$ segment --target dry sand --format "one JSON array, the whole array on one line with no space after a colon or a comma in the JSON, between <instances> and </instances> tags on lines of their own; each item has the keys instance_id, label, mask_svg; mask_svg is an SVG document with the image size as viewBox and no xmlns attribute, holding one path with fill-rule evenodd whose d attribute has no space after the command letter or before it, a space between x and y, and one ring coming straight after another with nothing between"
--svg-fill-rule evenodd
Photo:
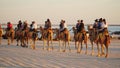
<instances>
[{"instance_id":1,"label":"dry sand","mask_svg":"<svg viewBox=\"0 0 120 68\"><path fill-rule=\"evenodd\" d=\"M67 52L63 53L64 52L58 52L58 42L56 41L53 42L53 44L55 48L53 51L49 51L45 50L42 49L42 41L37 41L36 44L36 50L32 50L29 45L29 48L25 48L18 46L16 46L16 41L14 41L14 43L10 45L7 45L7 40L2 40L2 45L0 45L0 68L120 68L120 40L113 40L111 41L111 45L109 47L109 57L107 59L103 57L96 57L97 53L96 44L94 48L95 48L95 55L93 56L90 55L91 51L91 46L89 42L88 45L88 54L86 55L84 54L85 50L85 44L84 46L82 54L77 54L75 49L74 48L74 42L72 42L70 43L72 50L70 53L67 49Z\"/></svg>"}]
</instances>

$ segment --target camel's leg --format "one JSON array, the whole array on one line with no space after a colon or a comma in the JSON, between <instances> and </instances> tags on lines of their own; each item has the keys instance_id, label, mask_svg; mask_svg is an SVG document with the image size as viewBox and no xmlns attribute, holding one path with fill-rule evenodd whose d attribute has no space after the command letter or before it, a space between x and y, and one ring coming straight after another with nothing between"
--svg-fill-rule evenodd
<instances>
[{"instance_id":1,"label":"camel's leg","mask_svg":"<svg viewBox=\"0 0 120 68\"><path fill-rule=\"evenodd\" d=\"M61 40L59 40L59 51L61 51Z\"/></svg>"},{"instance_id":2,"label":"camel's leg","mask_svg":"<svg viewBox=\"0 0 120 68\"><path fill-rule=\"evenodd\" d=\"M28 47L29 39L27 37L26 41L27 43L26 47ZM33 39L34 45L35 43Z\"/></svg>"},{"instance_id":3,"label":"camel's leg","mask_svg":"<svg viewBox=\"0 0 120 68\"><path fill-rule=\"evenodd\" d=\"M98 53L97 57L100 57L100 51L98 43L97 44Z\"/></svg>"},{"instance_id":4,"label":"camel's leg","mask_svg":"<svg viewBox=\"0 0 120 68\"><path fill-rule=\"evenodd\" d=\"M13 39L15 38L11 37L11 43L13 43Z\"/></svg>"},{"instance_id":5,"label":"camel's leg","mask_svg":"<svg viewBox=\"0 0 120 68\"><path fill-rule=\"evenodd\" d=\"M25 39L22 40L23 46L24 48L25 46Z\"/></svg>"},{"instance_id":6,"label":"camel's leg","mask_svg":"<svg viewBox=\"0 0 120 68\"><path fill-rule=\"evenodd\" d=\"M85 54L87 54L87 47L88 49L87 43L85 43L86 45L86 50Z\"/></svg>"},{"instance_id":7,"label":"camel's leg","mask_svg":"<svg viewBox=\"0 0 120 68\"><path fill-rule=\"evenodd\" d=\"M23 42L21 37L20 42L21 42L21 46L23 46Z\"/></svg>"},{"instance_id":8,"label":"camel's leg","mask_svg":"<svg viewBox=\"0 0 120 68\"><path fill-rule=\"evenodd\" d=\"M64 47L63 45L64 49L63 52L66 52L66 41L64 41Z\"/></svg>"},{"instance_id":9,"label":"camel's leg","mask_svg":"<svg viewBox=\"0 0 120 68\"><path fill-rule=\"evenodd\" d=\"M80 42L78 42L77 53L80 53Z\"/></svg>"},{"instance_id":10,"label":"camel's leg","mask_svg":"<svg viewBox=\"0 0 120 68\"><path fill-rule=\"evenodd\" d=\"M49 39L47 42L48 46L48 51L50 51L50 45L49 41L50 43Z\"/></svg>"},{"instance_id":11,"label":"camel's leg","mask_svg":"<svg viewBox=\"0 0 120 68\"><path fill-rule=\"evenodd\" d=\"M70 51L71 53L70 42L71 41L68 41L69 52Z\"/></svg>"},{"instance_id":12,"label":"camel's leg","mask_svg":"<svg viewBox=\"0 0 120 68\"><path fill-rule=\"evenodd\" d=\"M19 46L19 43L18 45L19 41L20 40L16 39L17 43L16 47L17 46Z\"/></svg>"},{"instance_id":13,"label":"camel's leg","mask_svg":"<svg viewBox=\"0 0 120 68\"><path fill-rule=\"evenodd\" d=\"M0 44L1 46L1 41L2 37L0 37Z\"/></svg>"},{"instance_id":14,"label":"camel's leg","mask_svg":"<svg viewBox=\"0 0 120 68\"><path fill-rule=\"evenodd\" d=\"M108 56L108 45L106 45L106 54L105 58L109 57Z\"/></svg>"},{"instance_id":15,"label":"camel's leg","mask_svg":"<svg viewBox=\"0 0 120 68\"><path fill-rule=\"evenodd\" d=\"M61 46L61 40L59 40L59 51L61 52L62 51Z\"/></svg>"},{"instance_id":16,"label":"camel's leg","mask_svg":"<svg viewBox=\"0 0 120 68\"><path fill-rule=\"evenodd\" d=\"M77 49L77 41L75 41L75 49Z\"/></svg>"},{"instance_id":17,"label":"camel's leg","mask_svg":"<svg viewBox=\"0 0 120 68\"><path fill-rule=\"evenodd\" d=\"M101 56L105 55L104 50L104 44L101 44Z\"/></svg>"},{"instance_id":18,"label":"camel's leg","mask_svg":"<svg viewBox=\"0 0 120 68\"><path fill-rule=\"evenodd\" d=\"M83 46L81 41L81 45L80 54L82 52Z\"/></svg>"},{"instance_id":19,"label":"camel's leg","mask_svg":"<svg viewBox=\"0 0 120 68\"><path fill-rule=\"evenodd\" d=\"M10 45L10 38L8 36L8 45Z\"/></svg>"},{"instance_id":20,"label":"camel's leg","mask_svg":"<svg viewBox=\"0 0 120 68\"><path fill-rule=\"evenodd\" d=\"M35 40L33 40L33 49L35 49Z\"/></svg>"},{"instance_id":21,"label":"camel's leg","mask_svg":"<svg viewBox=\"0 0 120 68\"><path fill-rule=\"evenodd\" d=\"M54 48L52 43L52 39L51 41L52 51Z\"/></svg>"},{"instance_id":22,"label":"camel's leg","mask_svg":"<svg viewBox=\"0 0 120 68\"><path fill-rule=\"evenodd\" d=\"M43 50L47 49L46 48L46 44L45 46L46 42L43 38Z\"/></svg>"},{"instance_id":23,"label":"camel's leg","mask_svg":"<svg viewBox=\"0 0 120 68\"><path fill-rule=\"evenodd\" d=\"M92 51L91 55L93 56L94 54L94 49L93 42L91 42L92 46Z\"/></svg>"}]
</instances>

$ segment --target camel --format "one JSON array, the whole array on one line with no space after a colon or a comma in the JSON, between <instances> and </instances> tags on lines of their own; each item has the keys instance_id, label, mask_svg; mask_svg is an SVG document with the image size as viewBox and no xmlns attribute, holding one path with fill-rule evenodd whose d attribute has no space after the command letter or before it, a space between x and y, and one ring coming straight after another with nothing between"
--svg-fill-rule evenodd
<instances>
[{"instance_id":1,"label":"camel","mask_svg":"<svg viewBox=\"0 0 120 68\"><path fill-rule=\"evenodd\" d=\"M8 41L8 45L10 45L10 40L12 44L14 39L15 33L15 32L13 28L12 28L8 31L7 29L5 35L7 37Z\"/></svg>"},{"instance_id":2,"label":"camel","mask_svg":"<svg viewBox=\"0 0 120 68\"><path fill-rule=\"evenodd\" d=\"M68 30L68 29L65 28L64 31L60 32L59 29L56 29L57 35L56 33L57 37L58 41L59 39L59 51L62 52L60 51L66 52L66 48L68 43L69 50L71 53L70 42L70 38L71 40L70 35L70 34ZM62 43L62 48L61 45L61 41Z\"/></svg>"},{"instance_id":3,"label":"camel","mask_svg":"<svg viewBox=\"0 0 120 68\"><path fill-rule=\"evenodd\" d=\"M93 57L94 53L94 40L95 40L97 36L97 32L95 30L92 25L88 25L87 29L88 29L89 36L90 42L92 46L92 50L91 54Z\"/></svg>"},{"instance_id":4,"label":"camel","mask_svg":"<svg viewBox=\"0 0 120 68\"><path fill-rule=\"evenodd\" d=\"M85 54L87 54L87 47L88 49L87 42L87 38L88 40L86 33L86 31L84 29L82 32L78 32L77 34L78 42L77 46L78 45L77 49L77 53L81 53L82 52L83 44L83 40L85 45L86 45L86 49ZM83 35L84 33L84 37ZM80 46L81 44L81 48Z\"/></svg>"},{"instance_id":5,"label":"camel","mask_svg":"<svg viewBox=\"0 0 120 68\"><path fill-rule=\"evenodd\" d=\"M47 49L49 51L52 49L53 50L53 44L52 44L52 41L53 41L53 30L52 29L44 29L44 28L42 28L42 26L40 26L40 31L42 35L42 40L43 40L43 50ZM48 47L46 48L46 41L47 41L47 45ZM49 47L52 46L52 48ZM51 43L50 43L51 42ZM51 45L50 44L51 44Z\"/></svg>"},{"instance_id":6,"label":"camel","mask_svg":"<svg viewBox=\"0 0 120 68\"><path fill-rule=\"evenodd\" d=\"M74 35L75 45L75 49L77 49L78 37L77 31L75 27L72 28Z\"/></svg>"},{"instance_id":7,"label":"camel","mask_svg":"<svg viewBox=\"0 0 120 68\"><path fill-rule=\"evenodd\" d=\"M17 35L16 40L17 41L17 47L19 45L19 41L21 42L21 45L22 47L28 47L28 44L30 39L30 44L31 44L31 47L32 49L35 49L35 42L37 40L37 35L36 32L31 32L29 31L29 28L23 31L21 30L16 31L16 35ZM33 43L32 42L33 42ZM31 43L32 43L32 44Z\"/></svg>"},{"instance_id":8,"label":"camel","mask_svg":"<svg viewBox=\"0 0 120 68\"><path fill-rule=\"evenodd\" d=\"M110 43L110 36L108 34L107 29L104 29L103 33L100 33L100 37L99 37L97 41L96 39L97 35L95 35L95 32L98 32L96 30L92 31L93 33L91 34L94 34L94 37L89 37L92 38L96 38L92 40L92 39L89 40L93 43L95 41L97 42L95 42L97 45L98 52L97 56L99 57L104 55L106 56L104 57L107 58L108 56L108 47ZM104 50L104 45L106 48L106 55L105 55ZM101 46L101 53L100 55L99 43ZM88 29L90 26L89 24ZM91 45L93 46L93 44ZM89 29L89 31L90 31L90 30ZM106 32L107 32L107 33L106 34ZM92 47L92 48L93 48L94 47Z\"/></svg>"},{"instance_id":9,"label":"camel","mask_svg":"<svg viewBox=\"0 0 120 68\"><path fill-rule=\"evenodd\" d=\"M19 31L16 31L15 35L16 33L16 36L17 46L19 46L19 40L22 47L29 47L25 44L26 40L25 42L26 38L25 40L26 36L25 38L25 32L21 30L17 30Z\"/></svg>"}]
</instances>

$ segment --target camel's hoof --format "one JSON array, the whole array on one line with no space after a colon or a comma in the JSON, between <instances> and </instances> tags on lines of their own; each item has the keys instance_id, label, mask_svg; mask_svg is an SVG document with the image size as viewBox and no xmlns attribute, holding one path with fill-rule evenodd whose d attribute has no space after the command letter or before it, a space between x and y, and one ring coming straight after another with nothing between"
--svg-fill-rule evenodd
<instances>
[{"instance_id":1,"label":"camel's hoof","mask_svg":"<svg viewBox=\"0 0 120 68\"><path fill-rule=\"evenodd\" d=\"M108 58L108 55L106 55L105 58Z\"/></svg>"},{"instance_id":2,"label":"camel's hoof","mask_svg":"<svg viewBox=\"0 0 120 68\"><path fill-rule=\"evenodd\" d=\"M46 48L43 48L43 50L46 50Z\"/></svg>"},{"instance_id":3,"label":"camel's hoof","mask_svg":"<svg viewBox=\"0 0 120 68\"><path fill-rule=\"evenodd\" d=\"M54 50L53 46L52 49L53 50Z\"/></svg>"},{"instance_id":4,"label":"camel's hoof","mask_svg":"<svg viewBox=\"0 0 120 68\"><path fill-rule=\"evenodd\" d=\"M84 53L87 55L87 52Z\"/></svg>"},{"instance_id":5,"label":"camel's hoof","mask_svg":"<svg viewBox=\"0 0 120 68\"><path fill-rule=\"evenodd\" d=\"M66 52L66 50L63 50L63 52Z\"/></svg>"},{"instance_id":6,"label":"camel's hoof","mask_svg":"<svg viewBox=\"0 0 120 68\"><path fill-rule=\"evenodd\" d=\"M34 51L35 47L34 44L33 46L32 44L31 47Z\"/></svg>"},{"instance_id":7,"label":"camel's hoof","mask_svg":"<svg viewBox=\"0 0 120 68\"><path fill-rule=\"evenodd\" d=\"M10 45L10 43L7 44Z\"/></svg>"},{"instance_id":8,"label":"camel's hoof","mask_svg":"<svg viewBox=\"0 0 120 68\"><path fill-rule=\"evenodd\" d=\"M48 48L47 50L50 51L52 49Z\"/></svg>"},{"instance_id":9,"label":"camel's hoof","mask_svg":"<svg viewBox=\"0 0 120 68\"><path fill-rule=\"evenodd\" d=\"M100 57L102 55L98 54L97 57Z\"/></svg>"},{"instance_id":10,"label":"camel's hoof","mask_svg":"<svg viewBox=\"0 0 120 68\"><path fill-rule=\"evenodd\" d=\"M77 53L81 53L81 51L77 51Z\"/></svg>"},{"instance_id":11,"label":"camel's hoof","mask_svg":"<svg viewBox=\"0 0 120 68\"><path fill-rule=\"evenodd\" d=\"M94 56L94 53L91 53L91 56Z\"/></svg>"},{"instance_id":12,"label":"camel's hoof","mask_svg":"<svg viewBox=\"0 0 120 68\"><path fill-rule=\"evenodd\" d=\"M62 50L60 49L57 51L62 52Z\"/></svg>"},{"instance_id":13,"label":"camel's hoof","mask_svg":"<svg viewBox=\"0 0 120 68\"><path fill-rule=\"evenodd\" d=\"M24 46L27 48L28 48L28 46Z\"/></svg>"},{"instance_id":14,"label":"camel's hoof","mask_svg":"<svg viewBox=\"0 0 120 68\"><path fill-rule=\"evenodd\" d=\"M99 54L102 56L103 56L106 54L104 53Z\"/></svg>"},{"instance_id":15,"label":"camel's hoof","mask_svg":"<svg viewBox=\"0 0 120 68\"><path fill-rule=\"evenodd\" d=\"M68 50L71 52L71 49Z\"/></svg>"}]
</instances>

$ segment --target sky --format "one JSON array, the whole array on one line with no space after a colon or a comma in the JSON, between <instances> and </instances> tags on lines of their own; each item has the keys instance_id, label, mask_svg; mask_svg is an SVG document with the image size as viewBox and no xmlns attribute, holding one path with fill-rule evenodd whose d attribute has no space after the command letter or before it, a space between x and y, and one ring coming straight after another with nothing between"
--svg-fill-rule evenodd
<instances>
[{"instance_id":1,"label":"sky","mask_svg":"<svg viewBox=\"0 0 120 68\"><path fill-rule=\"evenodd\" d=\"M87 24L93 24L95 19L101 18L105 18L107 20L108 24L120 24L120 0L0 0L0 23L6 23L10 21L11 22L16 24L20 20L24 21L27 20L29 24L32 21L36 21L37 24L44 24L44 23L48 17L51 20L52 24L59 24L61 19L63 19L65 20L67 24L76 24L77 22L77 20L84 20L84 23Z\"/></svg>"}]
</instances>

